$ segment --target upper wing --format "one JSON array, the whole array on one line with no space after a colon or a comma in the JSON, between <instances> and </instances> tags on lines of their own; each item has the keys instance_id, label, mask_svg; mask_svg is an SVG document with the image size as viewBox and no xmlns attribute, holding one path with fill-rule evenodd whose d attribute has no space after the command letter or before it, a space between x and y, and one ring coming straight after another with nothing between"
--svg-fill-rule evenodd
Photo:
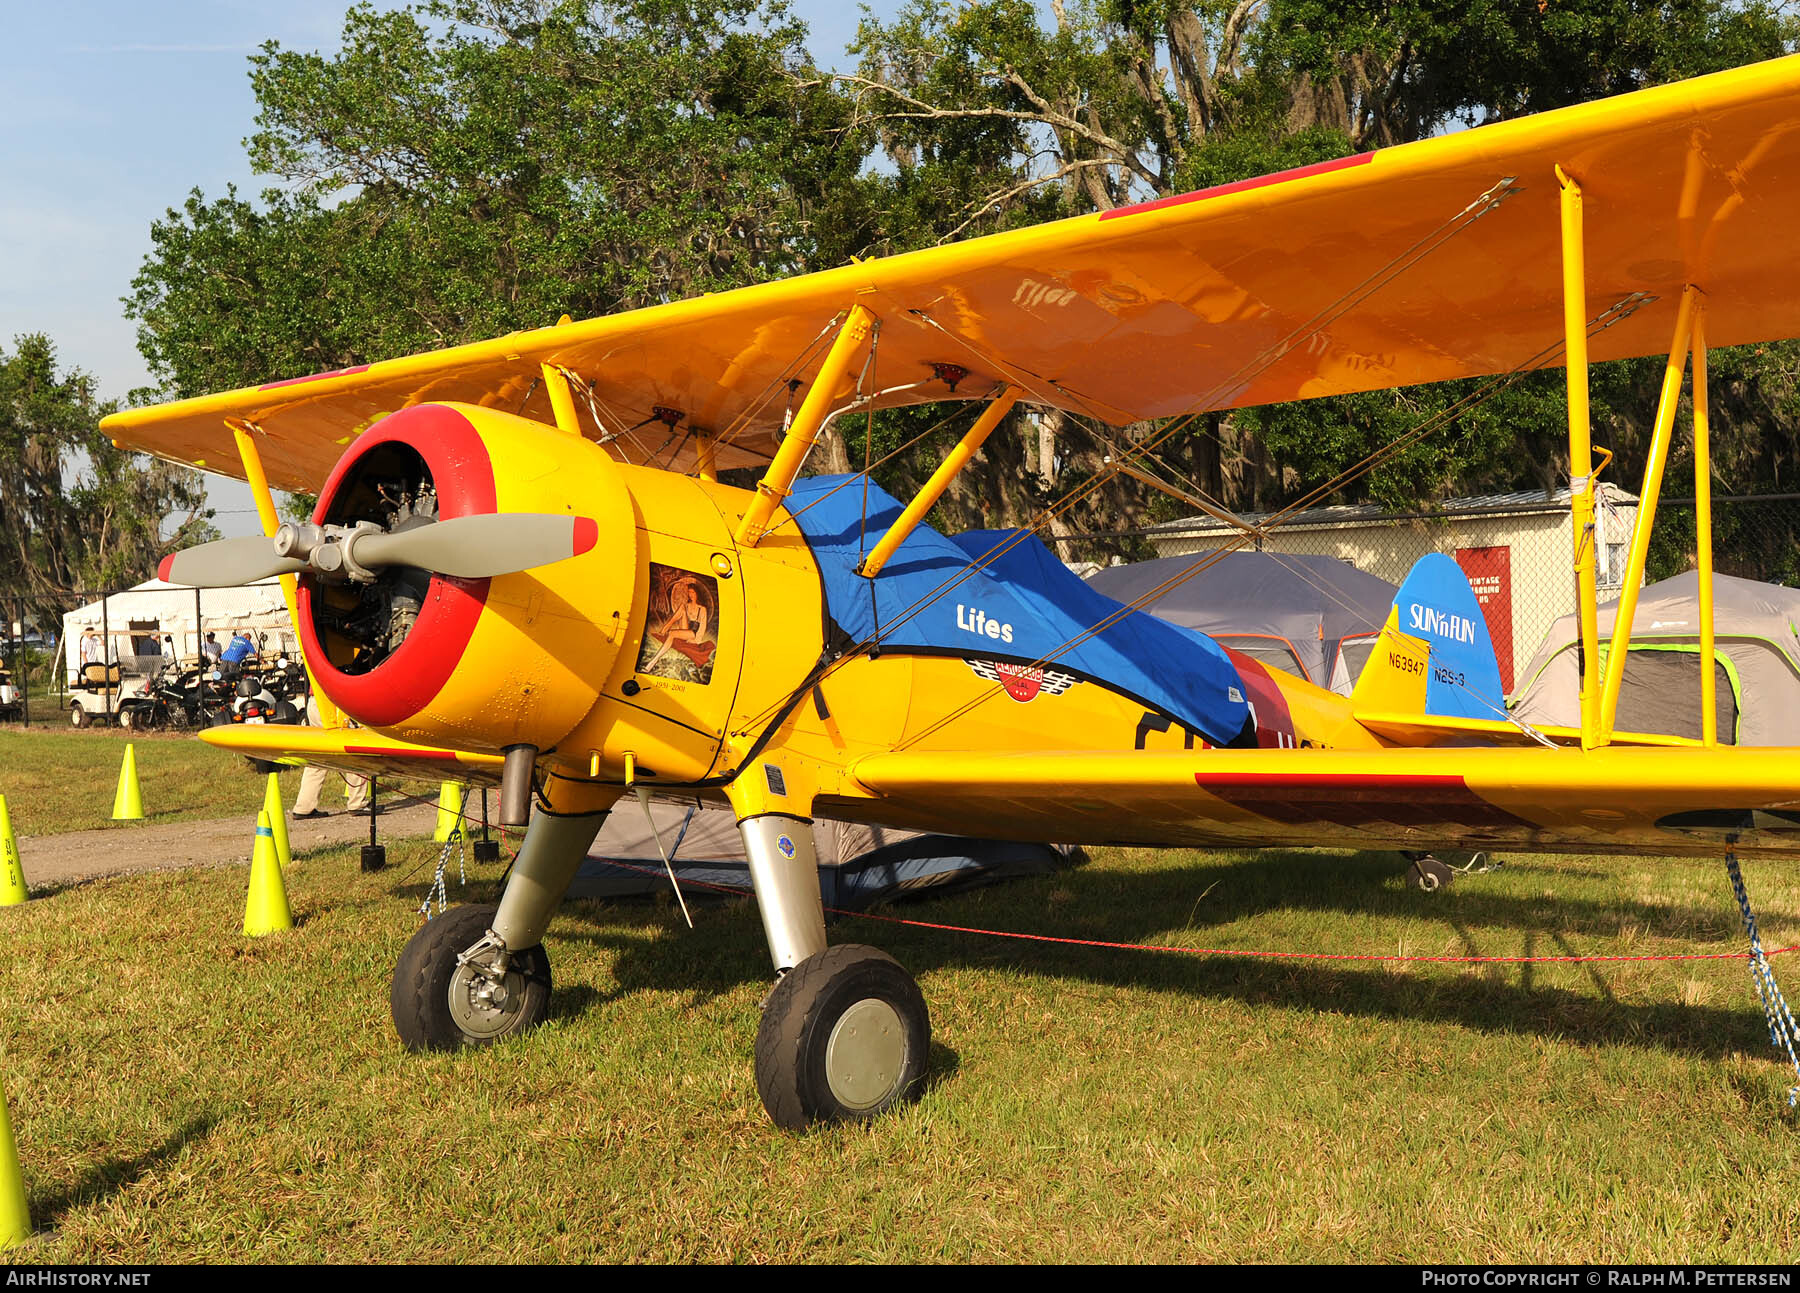
<instances>
[{"instance_id":1,"label":"upper wing","mask_svg":"<svg viewBox=\"0 0 1800 1293\"><path fill-rule=\"evenodd\" d=\"M287 764L311 764L386 779L454 780L476 786L498 786L504 759L500 756L417 745L384 737L364 729L325 729L278 724L270 725L218 727L202 730L201 739L217 747L256 759Z\"/></svg>"},{"instance_id":2,"label":"upper wing","mask_svg":"<svg viewBox=\"0 0 1800 1293\"><path fill-rule=\"evenodd\" d=\"M582 419L590 436L648 421L627 454L679 466L690 427L728 439L720 467L757 462L778 436L792 381L816 369L821 339L839 313L860 301L882 320L876 371L884 405L947 397L932 362L969 370L957 393L982 395L1004 380L1025 387L1027 398L1123 424L1129 420L1512 371L1562 338L1557 164L1586 191L1589 315L1643 292L1658 297L1593 340L1595 360L1666 351L1679 290L1690 281L1706 291L1708 342L1718 345L1800 335L1800 258L1791 254L1792 209L1800 191L1800 55L1611 99L1178 197L673 304L300 379L119 413L103 424L120 443L230 473L237 468L225 417L246 419L268 433L263 464L278 488L316 487L350 438L383 414L426 400L459 400L552 418L539 364L558 364L592 386ZM652 420L657 405L681 412L680 431Z\"/></svg>"},{"instance_id":3,"label":"upper wing","mask_svg":"<svg viewBox=\"0 0 1800 1293\"><path fill-rule=\"evenodd\" d=\"M1527 851L1720 855L1729 839L1744 853L1800 853L1800 748L1570 750L1462 748L1425 751L1209 750L1176 753L874 754L857 761L851 771L897 823L1002 838L1145 844L1506 849Z\"/></svg>"}]
</instances>

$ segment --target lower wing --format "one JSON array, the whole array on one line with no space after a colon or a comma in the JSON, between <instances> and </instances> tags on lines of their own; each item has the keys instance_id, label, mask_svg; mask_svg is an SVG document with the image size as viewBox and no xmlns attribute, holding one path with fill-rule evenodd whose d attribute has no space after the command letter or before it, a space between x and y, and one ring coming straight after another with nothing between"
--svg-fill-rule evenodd
<instances>
[{"instance_id":1,"label":"lower wing","mask_svg":"<svg viewBox=\"0 0 1800 1293\"><path fill-rule=\"evenodd\" d=\"M421 746L386 738L362 729L325 729L277 724L207 728L200 735L208 744L256 759L292 765L309 764L386 779L454 780L475 786L498 786L503 756Z\"/></svg>"},{"instance_id":2,"label":"lower wing","mask_svg":"<svg viewBox=\"0 0 1800 1293\"><path fill-rule=\"evenodd\" d=\"M1299 846L1416 849L1450 848L1717 856L1729 845L1746 854L1800 854L1800 748L1610 748L1588 752L1564 749L1460 748L1370 751L1213 749L1189 752L895 753L865 756L851 767L855 779L881 802L880 816L897 824L990 837L1136 845ZM866 802L831 800L820 811L868 814Z\"/></svg>"}]
</instances>

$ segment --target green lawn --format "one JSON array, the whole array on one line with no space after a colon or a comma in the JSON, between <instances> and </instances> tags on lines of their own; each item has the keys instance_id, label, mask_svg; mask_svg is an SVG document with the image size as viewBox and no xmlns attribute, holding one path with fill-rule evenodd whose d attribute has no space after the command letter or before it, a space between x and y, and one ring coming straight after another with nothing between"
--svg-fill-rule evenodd
<instances>
[{"instance_id":1,"label":"green lawn","mask_svg":"<svg viewBox=\"0 0 1800 1293\"><path fill-rule=\"evenodd\" d=\"M833 940L878 943L918 974L934 1018L930 1088L919 1105L871 1125L796 1136L773 1130L758 1104L749 1059L768 967L752 905L704 906L691 933L668 904L565 906L547 940L557 984L549 1023L494 1050L417 1058L398 1049L387 1016L388 978L429 875L430 845L393 847L394 868L365 878L349 849L304 858L290 876L299 929L256 942L240 936L243 869L147 875L77 887L5 912L10 972L0 980L0 1063L40 1237L11 1256L27 1261L1470 1261L1775 1261L1800 1247L1800 1132L1742 961L1473 967L1228 960L1036 945L846 919ZM1519 859L1432 896L1404 888L1397 859L1380 855L1101 853L1065 875L895 909L915 918L1099 939L1360 953L1665 953L1739 950L1737 917L1720 863ZM1770 947L1800 939L1800 876L1755 862L1746 873ZM1800 955L1777 960L1791 990L1800 986Z\"/></svg>"},{"instance_id":2,"label":"green lawn","mask_svg":"<svg viewBox=\"0 0 1800 1293\"><path fill-rule=\"evenodd\" d=\"M117 729L39 728L0 727L0 795L5 795L15 830L19 835L41 835L108 827L126 744L134 745L146 819L153 822L211 819L252 814L262 805L266 781L253 773L246 759L207 746L192 734L125 733ZM283 773L283 792L290 803L297 790L299 771Z\"/></svg>"}]
</instances>

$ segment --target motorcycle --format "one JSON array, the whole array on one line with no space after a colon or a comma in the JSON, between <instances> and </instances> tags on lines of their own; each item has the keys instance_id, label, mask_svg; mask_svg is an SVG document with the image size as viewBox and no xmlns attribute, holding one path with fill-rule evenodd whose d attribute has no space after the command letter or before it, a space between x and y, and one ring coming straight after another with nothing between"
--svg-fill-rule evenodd
<instances>
[{"instance_id":1,"label":"motorcycle","mask_svg":"<svg viewBox=\"0 0 1800 1293\"><path fill-rule=\"evenodd\" d=\"M233 723L257 724L276 723L298 723L303 721L303 713L291 700L275 694L273 687L278 686L284 689L292 685L281 671L272 670L261 674L243 674L236 683L229 721Z\"/></svg>"},{"instance_id":2,"label":"motorcycle","mask_svg":"<svg viewBox=\"0 0 1800 1293\"><path fill-rule=\"evenodd\" d=\"M121 700L117 719L121 727L142 730L199 726L203 717L201 671L172 661L160 670L142 695Z\"/></svg>"}]
</instances>

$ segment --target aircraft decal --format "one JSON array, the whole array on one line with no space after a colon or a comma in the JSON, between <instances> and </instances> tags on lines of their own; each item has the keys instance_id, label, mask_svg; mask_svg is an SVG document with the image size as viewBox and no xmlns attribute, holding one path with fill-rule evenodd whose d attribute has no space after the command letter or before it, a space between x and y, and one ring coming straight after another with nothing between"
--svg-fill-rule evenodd
<instances>
[{"instance_id":1,"label":"aircraft decal","mask_svg":"<svg viewBox=\"0 0 1800 1293\"><path fill-rule=\"evenodd\" d=\"M1195 784L1211 795L1273 821L1296 826L1323 822L1351 829L1382 826L1423 827L1447 824L1472 828L1530 827L1529 823L1477 796L1460 775L1417 775L1302 773L1292 771L1243 773L1197 771Z\"/></svg>"},{"instance_id":2,"label":"aircraft decal","mask_svg":"<svg viewBox=\"0 0 1800 1293\"><path fill-rule=\"evenodd\" d=\"M991 682L999 682L1011 698L1020 703L1029 703L1041 693L1053 696L1062 694L1079 681L1074 675L1030 665L1023 665L965 657L964 661L977 676Z\"/></svg>"},{"instance_id":3,"label":"aircraft decal","mask_svg":"<svg viewBox=\"0 0 1800 1293\"><path fill-rule=\"evenodd\" d=\"M715 576L653 562L649 564L649 624L636 668L637 673L706 685L711 682L718 643L719 598Z\"/></svg>"}]
</instances>

